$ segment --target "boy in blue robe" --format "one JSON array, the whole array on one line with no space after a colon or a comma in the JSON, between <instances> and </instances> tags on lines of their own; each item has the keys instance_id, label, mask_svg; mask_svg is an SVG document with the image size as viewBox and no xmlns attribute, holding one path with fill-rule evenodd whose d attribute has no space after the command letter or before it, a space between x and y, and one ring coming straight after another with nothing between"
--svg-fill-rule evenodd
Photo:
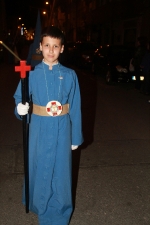
<instances>
[{"instance_id":1,"label":"boy in blue robe","mask_svg":"<svg viewBox=\"0 0 150 225\"><path fill-rule=\"evenodd\" d=\"M43 56L43 61L36 66L34 70L29 72L29 95L33 103L33 109L29 125L29 194L30 200L28 209L38 215L39 225L68 225L69 223L73 208L72 203L72 183L71 150L75 150L83 143L81 120L81 110L80 93L78 81L76 73L71 69L63 66L58 62L58 58L64 49L64 35L58 28L51 26L46 29L42 32L40 46ZM14 95L16 105L15 112L17 118L21 118L22 115L28 114L29 106L28 101L24 106L21 102L21 82L20 82ZM23 202L25 205L25 198L23 195Z\"/></svg>"}]
</instances>

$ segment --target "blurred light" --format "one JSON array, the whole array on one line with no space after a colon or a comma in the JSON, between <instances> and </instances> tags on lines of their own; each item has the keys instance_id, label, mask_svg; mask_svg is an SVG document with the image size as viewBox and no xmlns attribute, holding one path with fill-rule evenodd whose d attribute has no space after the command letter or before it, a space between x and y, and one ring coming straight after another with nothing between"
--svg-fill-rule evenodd
<instances>
[{"instance_id":1,"label":"blurred light","mask_svg":"<svg viewBox=\"0 0 150 225\"><path fill-rule=\"evenodd\" d=\"M136 77L134 76L132 76L132 80L136 80Z\"/></svg>"},{"instance_id":2,"label":"blurred light","mask_svg":"<svg viewBox=\"0 0 150 225\"><path fill-rule=\"evenodd\" d=\"M24 26L24 24L21 25Z\"/></svg>"},{"instance_id":3,"label":"blurred light","mask_svg":"<svg viewBox=\"0 0 150 225\"><path fill-rule=\"evenodd\" d=\"M21 29L21 35L23 35L23 26Z\"/></svg>"},{"instance_id":4,"label":"blurred light","mask_svg":"<svg viewBox=\"0 0 150 225\"><path fill-rule=\"evenodd\" d=\"M116 68L117 71L121 73L128 73L128 70L127 69L122 67L123 66L117 65Z\"/></svg>"},{"instance_id":5,"label":"blurred light","mask_svg":"<svg viewBox=\"0 0 150 225\"><path fill-rule=\"evenodd\" d=\"M88 59L91 57L87 55L82 55L83 58L87 60Z\"/></svg>"},{"instance_id":6,"label":"blurred light","mask_svg":"<svg viewBox=\"0 0 150 225\"><path fill-rule=\"evenodd\" d=\"M19 20L21 20L21 17L19 17Z\"/></svg>"},{"instance_id":7,"label":"blurred light","mask_svg":"<svg viewBox=\"0 0 150 225\"><path fill-rule=\"evenodd\" d=\"M50 2L46 2L46 5L50 4L48 3Z\"/></svg>"},{"instance_id":8,"label":"blurred light","mask_svg":"<svg viewBox=\"0 0 150 225\"><path fill-rule=\"evenodd\" d=\"M45 15L46 13L44 10L43 14Z\"/></svg>"},{"instance_id":9,"label":"blurred light","mask_svg":"<svg viewBox=\"0 0 150 225\"><path fill-rule=\"evenodd\" d=\"M143 81L144 80L144 76L140 76L140 80ZM136 80L136 76L132 76L132 80Z\"/></svg>"}]
</instances>

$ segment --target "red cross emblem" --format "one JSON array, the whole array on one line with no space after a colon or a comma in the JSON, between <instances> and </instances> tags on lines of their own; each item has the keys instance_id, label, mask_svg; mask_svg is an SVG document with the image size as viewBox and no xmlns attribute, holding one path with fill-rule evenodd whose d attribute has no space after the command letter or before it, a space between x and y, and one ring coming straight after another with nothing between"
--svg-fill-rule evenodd
<instances>
[{"instance_id":1,"label":"red cross emblem","mask_svg":"<svg viewBox=\"0 0 150 225\"><path fill-rule=\"evenodd\" d=\"M20 62L20 66L15 66L15 70L16 72L20 72L20 77L22 78L26 78L26 72L31 70L31 66L30 65L26 65L26 61L21 60Z\"/></svg>"}]
</instances>

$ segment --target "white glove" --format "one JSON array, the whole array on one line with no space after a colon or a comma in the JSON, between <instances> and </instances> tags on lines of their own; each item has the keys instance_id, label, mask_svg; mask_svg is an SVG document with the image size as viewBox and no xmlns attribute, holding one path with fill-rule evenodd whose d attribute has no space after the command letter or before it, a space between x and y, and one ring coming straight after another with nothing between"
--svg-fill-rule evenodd
<instances>
[{"instance_id":1,"label":"white glove","mask_svg":"<svg viewBox=\"0 0 150 225\"><path fill-rule=\"evenodd\" d=\"M71 149L74 150L76 150L78 147L79 146L71 145Z\"/></svg>"},{"instance_id":2,"label":"white glove","mask_svg":"<svg viewBox=\"0 0 150 225\"><path fill-rule=\"evenodd\" d=\"M21 103L20 102L17 106L17 110L18 114L22 116L23 115L29 114L28 113L29 108L29 104L27 101L25 105Z\"/></svg>"}]
</instances>

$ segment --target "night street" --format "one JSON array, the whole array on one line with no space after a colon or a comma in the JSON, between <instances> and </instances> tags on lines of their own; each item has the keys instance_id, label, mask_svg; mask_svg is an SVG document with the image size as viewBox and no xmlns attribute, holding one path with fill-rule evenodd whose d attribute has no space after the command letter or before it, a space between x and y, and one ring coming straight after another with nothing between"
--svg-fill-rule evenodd
<instances>
[{"instance_id":1,"label":"night street","mask_svg":"<svg viewBox=\"0 0 150 225\"><path fill-rule=\"evenodd\" d=\"M78 75L81 92L82 107L84 144L77 150L73 152L73 198L75 205L75 209L71 220L70 225L150 225L150 105L148 102L150 96L144 95L134 89L134 84L123 83L119 83L111 85L106 85L104 79L100 76L96 76L81 70L75 69ZM0 80L0 100L1 104L0 111L0 205L0 225L38 225L37 218L33 213L26 214L22 201L23 165L22 124L15 116L13 112L15 107L13 96L19 81L19 73L14 73L14 65L9 65L1 63L0 68L1 79Z\"/></svg>"}]
</instances>

